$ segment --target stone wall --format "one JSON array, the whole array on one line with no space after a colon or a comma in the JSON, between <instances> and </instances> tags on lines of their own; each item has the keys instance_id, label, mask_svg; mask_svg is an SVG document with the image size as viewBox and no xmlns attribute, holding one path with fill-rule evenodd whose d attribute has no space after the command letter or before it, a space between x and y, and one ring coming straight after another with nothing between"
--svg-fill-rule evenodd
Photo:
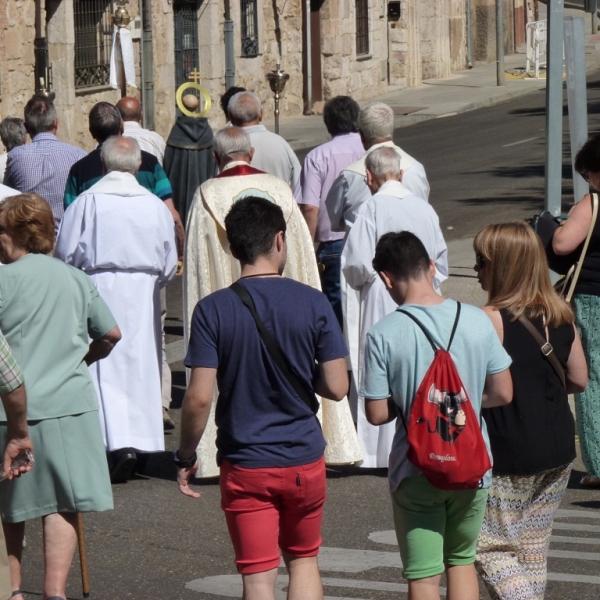
<instances>
[{"instance_id":1,"label":"stone wall","mask_svg":"<svg viewBox=\"0 0 600 600\"><path fill-rule=\"evenodd\" d=\"M30 97L34 84L34 65L33 42L35 35L35 4L28 0L0 0L0 118L11 117L18 117L22 118L24 105Z\"/></svg>"},{"instance_id":2,"label":"stone wall","mask_svg":"<svg viewBox=\"0 0 600 600\"><path fill-rule=\"evenodd\" d=\"M492 61L496 59L496 7L495 0L472 0L472 9L473 61ZM504 0L503 6L505 54L511 54L515 52L514 41L514 7L513 0Z\"/></svg>"}]
</instances>

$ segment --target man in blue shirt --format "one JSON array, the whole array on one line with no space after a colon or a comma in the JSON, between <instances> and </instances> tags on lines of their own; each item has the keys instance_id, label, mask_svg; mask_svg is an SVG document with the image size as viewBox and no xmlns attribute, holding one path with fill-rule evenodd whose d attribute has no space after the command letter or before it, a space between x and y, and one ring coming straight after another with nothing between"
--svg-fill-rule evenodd
<instances>
[{"instance_id":1,"label":"man in blue shirt","mask_svg":"<svg viewBox=\"0 0 600 600\"><path fill-rule=\"evenodd\" d=\"M288 598L312 600L323 598L317 560L325 494L324 437L314 412L279 368L260 335L251 312L230 287L204 297L194 309L188 352L184 364L192 370L183 408L180 446L175 456L181 493L196 498L201 497L188 486L198 467L195 451L209 417L215 380L220 390L216 406L217 448L223 509L235 551L238 570L242 575L245 600L272 600L281 549L290 575ZM281 276L286 261L286 224L281 208L264 198L248 197L235 203L224 221L232 254L242 263L240 284L246 290L292 372L308 395L316 393L340 401L347 392L346 349L337 319L325 295L313 288Z\"/></svg>"},{"instance_id":2,"label":"man in blue shirt","mask_svg":"<svg viewBox=\"0 0 600 600\"><path fill-rule=\"evenodd\" d=\"M439 597L440 574L446 572L449 598L479 600L479 589L474 564L476 543L483 519L491 471L484 477L482 489L444 490L435 488L407 458L408 445L406 428L400 423L396 429L389 461L389 480L397 539L404 568L404 576L409 582L409 597L413 600L428 600ZM418 325L406 315L397 310L378 321L368 334L365 351L365 368L360 394L366 398L366 417L372 425L382 425L396 418L400 411L407 422L417 392L434 358L433 349ZM423 243L411 232L384 234L377 243L373 265L393 300L422 324L438 347L447 349L457 314L457 303L438 294L432 285L436 264L429 258ZM491 457L488 435L480 416L482 406L486 408L508 404L512 399L512 381L508 369L511 362L486 314L478 308L463 304L450 350L452 358L481 427L488 453Z\"/></svg>"},{"instance_id":3,"label":"man in blue shirt","mask_svg":"<svg viewBox=\"0 0 600 600\"><path fill-rule=\"evenodd\" d=\"M70 167L87 154L84 150L59 141L56 136L58 121L56 110L52 100L42 94L36 94L27 103L24 110L25 127L33 143L15 147L9 152L4 179L4 184L23 193L33 192L43 197L50 205L54 215L57 229L64 213L63 196Z\"/></svg>"}]
</instances>

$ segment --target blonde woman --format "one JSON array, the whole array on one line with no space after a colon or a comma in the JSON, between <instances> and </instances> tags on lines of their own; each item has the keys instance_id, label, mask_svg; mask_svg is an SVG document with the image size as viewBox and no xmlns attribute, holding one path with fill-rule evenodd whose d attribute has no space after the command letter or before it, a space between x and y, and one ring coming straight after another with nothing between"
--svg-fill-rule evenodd
<instances>
[{"instance_id":1,"label":"blonde woman","mask_svg":"<svg viewBox=\"0 0 600 600\"><path fill-rule=\"evenodd\" d=\"M513 402L505 407L484 410L483 415L487 425L493 457L493 476L483 524L478 542L476 566L494 600L543 600L545 590L547 553L554 515L564 494L576 453L574 422L566 394L583 391L587 383L587 366L571 309L555 292L551 285L545 253L539 238L530 226L521 221L485 227L475 238L476 270L481 287L488 292L488 302L484 309L492 321L505 349L513 360L510 368L514 389ZM545 340L549 342L565 373L566 389L552 364L542 353L540 344L518 319L522 316L528 318Z\"/></svg>"}]
</instances>

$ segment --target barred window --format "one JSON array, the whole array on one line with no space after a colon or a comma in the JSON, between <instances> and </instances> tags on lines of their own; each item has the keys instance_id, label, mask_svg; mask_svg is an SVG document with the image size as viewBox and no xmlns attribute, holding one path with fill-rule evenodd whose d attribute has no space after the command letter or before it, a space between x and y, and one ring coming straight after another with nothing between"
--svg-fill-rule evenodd
<instances>
[{"instance_id":1,"label":"barred window","mask_svg":"<svg viewBox=\"0 0 600 600\"><path fill-rule=\"evenodd\" d=\"M356 0L356 50L357 56L369 54L369 30L368 7L368 0Z\"/></svg>"},{"instance_id":2,"label":"barred window","mask_svg":"<svg viewBox=\"0 0 600 600\"><path fill-rule=\"evenodd\" d=\"M174 12L175 44L175 82L177 87L188 81L189 75L194 70L199 68L198 12L198 3L187 0L175 0L173 6Z\"/></svg>"},{"instance_id":3,"label":"barred window","mask_svg":"<svg viewBox=\"0 0 600 600\"><path fill-rule=\"evenodd\" d=\"M74 0L75 42L75 89L82 89L97 86L109 85L110 63L110 58L112 42L112 24L109 16L113 13L113 2L109 0Z\"/></svg>"},{"instance_id":4,"label":"barred window","mask_svg":"<svg viewBox=\"0 0 600 600\"><path fill-rule=\"evenodd\" d=\"M258 31L257 6L257 0L241 0L241 29L242 51L242 56L255 56L259 54Z\"/></svg>"}]
</instances>

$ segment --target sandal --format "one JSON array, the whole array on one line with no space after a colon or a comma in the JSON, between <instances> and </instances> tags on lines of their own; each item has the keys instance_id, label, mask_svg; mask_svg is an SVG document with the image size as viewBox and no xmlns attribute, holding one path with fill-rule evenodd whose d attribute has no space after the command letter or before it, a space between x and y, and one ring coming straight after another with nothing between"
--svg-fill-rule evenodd
<instances>
[{"instance_id":1,"label":"sandal","mask_svg":"<svg viewBox=\"0 0 600 600\"><path fill-rule=\"evenodd\" d=\"M23 592L19 589L14 591L13 591L11 595L11 598L19 595L23 595Z\"/></svg>"},{"instance_id":2,"label":"sandal","mask_svg":"<svg viewBox=\"0 0 600 600\"><path fill-rule=\"evenodd\" d=\"M600 478L590 474L585 474L580 481L580 485L587 487L593 488L600 487Z\"/></svg>"}]
</instances>

